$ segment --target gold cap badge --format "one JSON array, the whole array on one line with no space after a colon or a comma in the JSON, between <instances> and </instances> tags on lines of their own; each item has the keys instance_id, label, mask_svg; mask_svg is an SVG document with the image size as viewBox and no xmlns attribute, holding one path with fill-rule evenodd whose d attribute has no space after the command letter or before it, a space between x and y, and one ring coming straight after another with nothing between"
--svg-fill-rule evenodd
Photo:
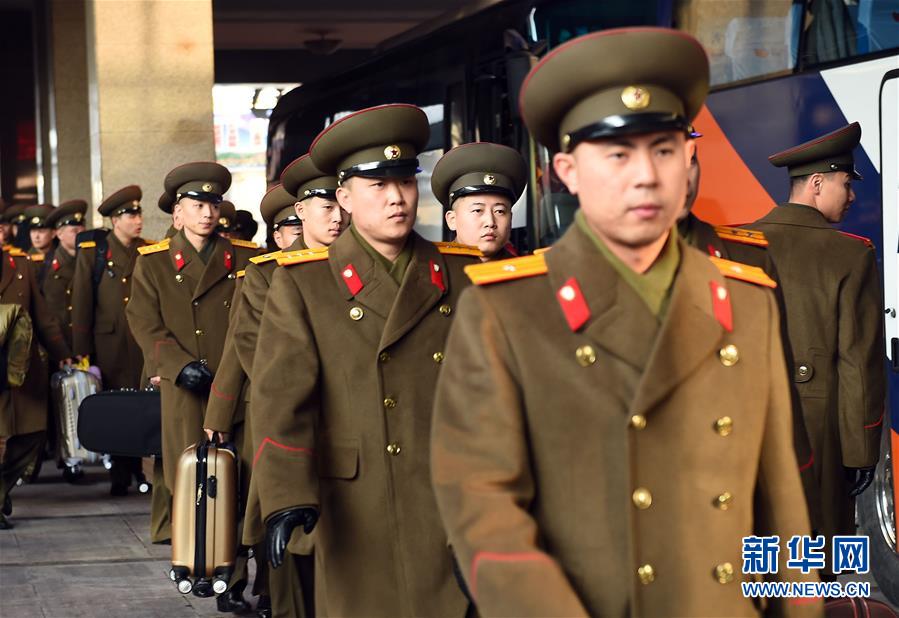
<instances>
[{"instance_id":1,"label":"gold cap badge","mask_svg":"<svg viewBox=\"0 0 899 618\"><path fill-rule=\"evenodd\" d=\"M396 145L388 145L384 150L384 155L388 160L392 160L397 159L401 156L401 149Z\"/></svg>"},{"instance_id":2,"label":"gold cap badge","mask_svg":"<svg viewBox=\"0 0 899 618\"><path fill-rule=\"evenodd\" d=\"M637 110L646 108L650 103L651 98L649 93L646 89L636 86L628 86L621 92L621 100L626 107L631 110Z\"/></svg>"},{"instance_id":3,"label":"gold cap badge","mask_svg":"<svg viewBox=\"0 0 899 618\"><path fill-rule=\"evenodd\" d=\"M490 174L486 174L483 179L484 183L488 185L493 185L496 183L496 179L494 175Z\"/></svg>"},{"instance_id":4,"label":"gold cap badge","mask_svg":"<svg viewBox=\"0 0 899 618\"><path fill-rule=\"evenodd\" d=\"M38 216L34 216L33 218L32 216L31 223L33 225L35 225L40 223L40 217Z\"/></svg>"},{"instance_id":5,"label":"gold cap badge","mask_svg":"<svg viewBox=\"0 0 899 618\"><path fill-rule=\"evenodd\" d=\"M202 190L205 192L211 192L214 186L210 183L206 183L202 185Z\"/></svg>"}]
</instances>

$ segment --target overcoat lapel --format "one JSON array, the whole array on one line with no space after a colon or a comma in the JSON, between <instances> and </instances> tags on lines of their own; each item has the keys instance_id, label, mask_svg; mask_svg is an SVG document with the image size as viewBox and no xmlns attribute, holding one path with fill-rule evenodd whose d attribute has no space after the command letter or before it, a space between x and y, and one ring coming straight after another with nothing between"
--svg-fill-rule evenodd
<instances>
[{"instance_id":1,"label":"overcoat lapel","mask_svg":"<svg viewBox=\"0 0 899 618\"><path fill-rule=\"evenodd\" d=\"M700 363L721 348L724 329L713 314L711 281L727 289L723 277L718 270L705 256L680 241L681 245L681 263L674 284L668 309L632 406L632 414L646 414L694 371Z\"/></svg>"},{"instance_id":2,"label":"overcoat lapel","mask_svg":"<svg viewBox=\"0 0 899 618\"><path fill-rule=\"evenodd\" d=\"M197 256L196 261L205 267L195 290L192 300L198 299L218 282L232 273L236 259L236 253L230 242L224 238L215 236L210 239L215 245L212 254L204 266ZM230 253L230 259L226 260L225 252Z\"/></svg>"},{"instance_id":3,"label":"overcoat lapel","mask_svg":"<svg viewBox=\"0 0 899 618\"><path fill-rule=\"evenodd\" d=\"M389 315L397 293L397 284L384 269L378 266L350 232L345 232L329 247L329 262L339 290L346 300L353 299L385 320ZM347 274L350 269L362 281L362 288L354 295L347 284Z\"/></svg>"},{"instance_id":4,"label":"overcoat lapel","mask_svg":"<svg viewBox=\"0 0 899 618\"><path fill-rule=\"evenodd\" d=\"M445 287L450 285L443 257L434 245L413 232L410 241L412 245L412 256L383 331L379 349L383 350L397 341L410 331L439 300L446 292L433 281L432 272L438 273Z\"/></svg>"},{"instance_id":5,"label":"overcoat lapel","mask_svg":"<svg viewBox=\"0 0 899 618\"><path fill-rule=\"evenodd\" d=\"M576 280L589 307L590 318L579 330L609 353L640 370L646 366L659 325L647 306L627 282L622 279L589 238L576 225L572 225L560 241L546 255L549 277L555 294L572 278Z\"/></svg>"}]
</instances>

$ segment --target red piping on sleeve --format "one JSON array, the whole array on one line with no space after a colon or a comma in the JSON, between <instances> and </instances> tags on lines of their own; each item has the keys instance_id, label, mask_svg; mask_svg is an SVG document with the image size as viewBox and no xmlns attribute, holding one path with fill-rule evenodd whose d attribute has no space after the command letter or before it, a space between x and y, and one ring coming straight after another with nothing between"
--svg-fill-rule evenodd
<instances>
[{"instance_id":1,"label":"red piping on sleeve","mask_svg":"<svg viewBox=\"0 0 899 618\"><path fill-rule=\"evenodd\" d=\"M268 437L265 437L255 455L253 462L253 466L255 466L266 444L271 444L276 447L287 451L304 453L311 456L314 452L313 449L301 447L293 447L282 444Z\"/></svg>"},{"instance_id":2,"label":"red piping on sleeve","mask_svg":"<svg viewBox=\"0 0 899 618\"><path fill-rule=\"evenodd\" d=\"M884 417L885 412L882 412L882 413L878 420L874 423L869 425L865 425L863 429L871 429L879 426L882 424Z\"/></svg>"},{"instance_id":3,"label":"red piping on sleeve","mask_svg":"<svg viewBox=\"0 0 899 618\"><path fill-rule=\"evenodd\" d=\"M234 401L235 397L222 392L217 388L214 381L211 386L211 391L213 395L221 399L228 401Z\"/></svg>"},{"instance_id":4,"label":"red piping on sleeve","mask_svg":"<svg viewBox=\"0 0 899 618\"><path fill-rule=\"evenodd\" d=\"M799 467L799 471L802 472L808 469L813 465L814 461L814 454L812 453L807 463Z\"/></svg>"}]
</instances>

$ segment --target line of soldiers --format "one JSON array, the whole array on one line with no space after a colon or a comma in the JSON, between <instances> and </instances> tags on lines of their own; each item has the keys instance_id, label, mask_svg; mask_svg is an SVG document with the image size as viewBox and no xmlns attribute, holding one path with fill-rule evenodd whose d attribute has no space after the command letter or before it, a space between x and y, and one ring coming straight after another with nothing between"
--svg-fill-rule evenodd
<instances>
[{"instance_id":1,"label":"line of soldiers","mask_svg":"<svg viewBox=\"0 0 899 618\"><path fill-rule=\"evenodd\" d=\"M882 315L872 247L833 229L851 203L857 124L771 157L791 175L790 199L750 229L711 227L689 212L700 182L693 121L708 93L708 59L700 44L687 34L644 27L581 36L553 51L533 68L521 92L522 117L534 138L554 152L553 170L581 204L573 225L550 250L515 258L508 247L512 208L527 183L527 166L515 150L488 143L465 144L447 152L434 169L431 185L459 242L431 243L416 234L418 155L429 141L428 117L414 105L389 104L352 113L327 127L262 200L263 219L273 227L278 251L265 254L215 233L231 174L215 163L191 163L169 172L159 206L174 216L169 239L139 248L124 311L149 379L161 388L164 484L171 490L178 455L196 440L219 438L237 443L245 475L241 561L218 608L244 612L248 550L256 557L260 615L688 615L821 614L822 602L754 601L741 596L741 541L744 536L852 533L852 498L871 483L884 413ZM784 550L772 580L817 581L819 575L787 569Z\"/></svg>"}]
</instances>

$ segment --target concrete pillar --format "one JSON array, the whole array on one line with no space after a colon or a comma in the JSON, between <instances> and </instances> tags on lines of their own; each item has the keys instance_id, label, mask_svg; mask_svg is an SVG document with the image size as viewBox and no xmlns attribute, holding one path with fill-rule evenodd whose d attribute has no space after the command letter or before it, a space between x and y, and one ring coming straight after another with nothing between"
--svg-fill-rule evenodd
<instances>
[{"instance_id":1,"label":"concrete pillar","mask_svg":"<svg viewBox=\"0 0 899 618\"><path fill-rule=\"evenodd\" d=\"M127 184L139 184L144 191L145 237L160 238L171 220L156 207L165 174L179 164L199 160L215 160L213 128L212 88L214 79L212 0L86 0L85 19L91 202L96 208L103 196ZM95 210L95 225L101 223ZM67 5L71 0L58 0Z\"/></svg>"},{"instance_id":2,"label":"concrete pillar","mask_svg":"<svg viewBox=\"0 0 899 618\"><path fill-rule=\"evenodd\" d=\"M50 87L48 101L52 107L49 130L54 137L50 147L56 150L50 161L50 168L45 170L45 193L55 204L78 198L91 200L90 142L88 121L89 115L88 104L85 0L53 0L50 4L49 43L52 82Z\"/></svg>"}]
</instances>

